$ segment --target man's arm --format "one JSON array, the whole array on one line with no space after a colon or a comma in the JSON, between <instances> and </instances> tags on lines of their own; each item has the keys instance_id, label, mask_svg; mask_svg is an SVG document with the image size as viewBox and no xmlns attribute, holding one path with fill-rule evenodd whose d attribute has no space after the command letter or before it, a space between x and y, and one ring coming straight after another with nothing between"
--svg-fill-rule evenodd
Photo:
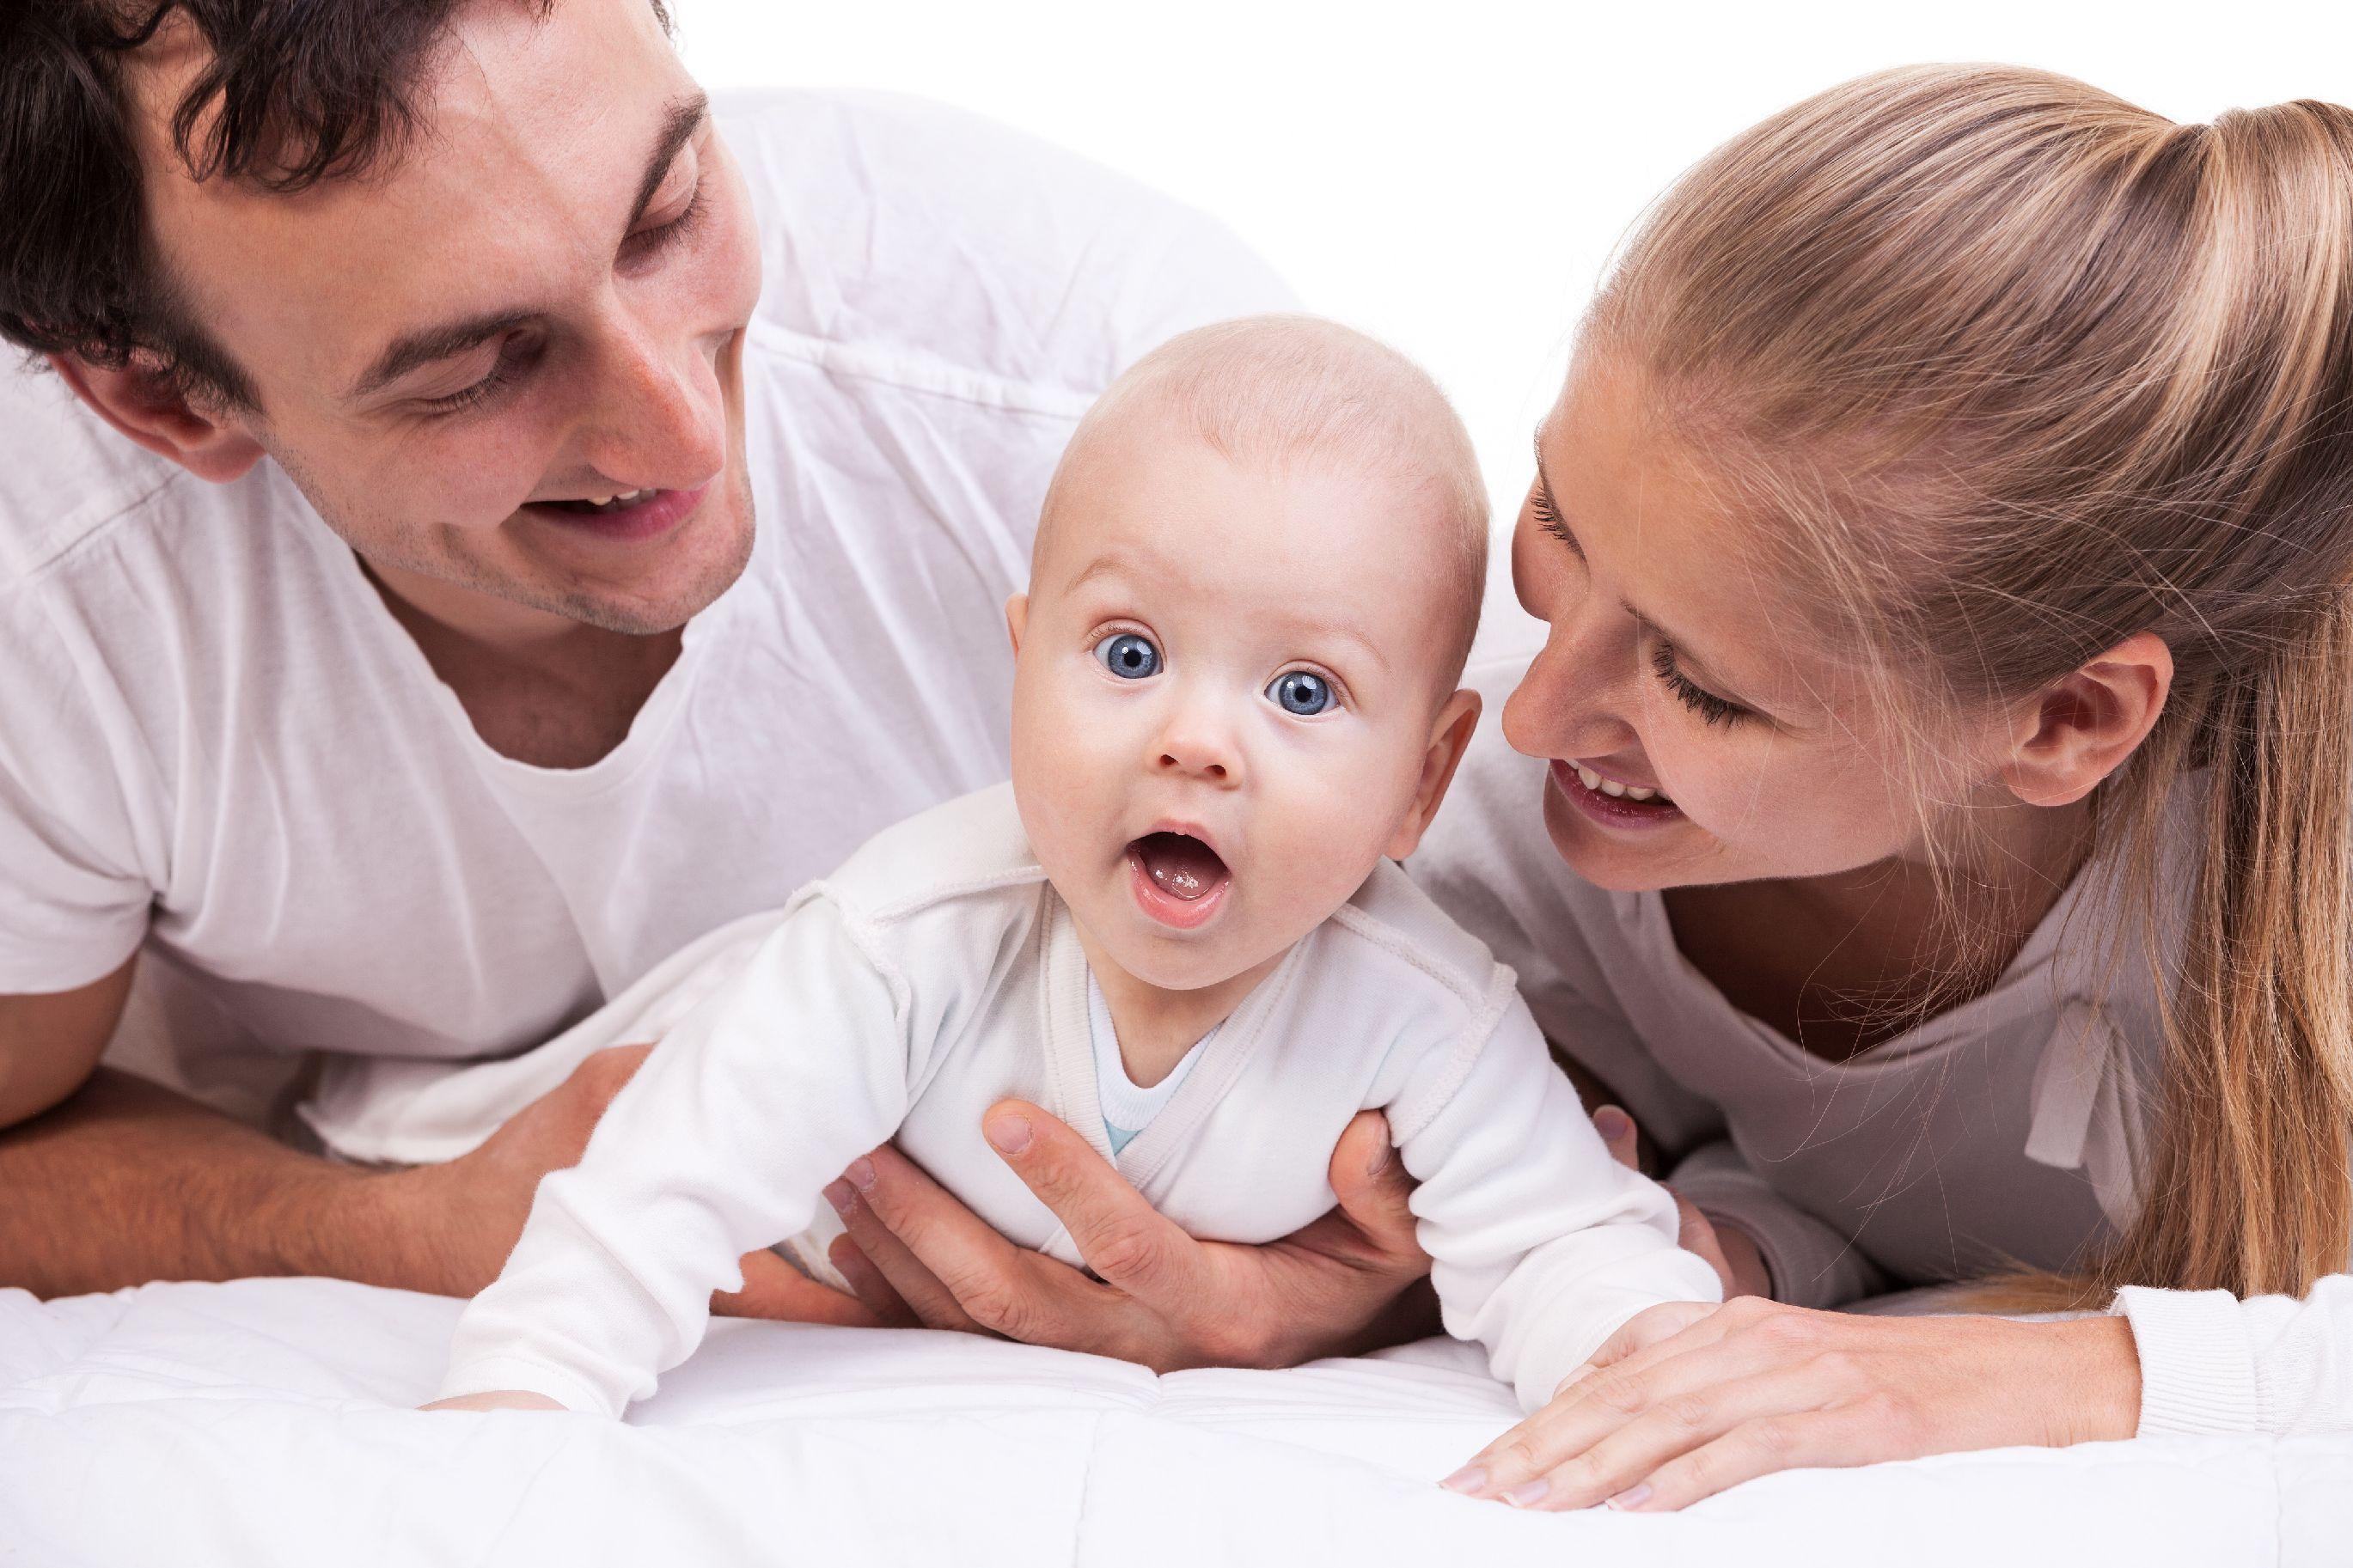
<instances>
[{"instance_id":1,"label":"man's arm","mask_svg":"<svg viewBox=\"0 0 2353 1568\"><path fill-rule=\"evenodd\" d=\"M450 1295L470 1295L489 1283L513 1247L541 1175L575 1162L605 1106L646 1056L646 1046L601 1052L462 1160L387 1174L311 1157L166 1089L96 1064L119 1018L132 973L131 965L77 992L0 998L0 1283L47 1297L109 1290L158 1279L223 1279L259 1275L316 1275ZM771 1253L747 1260L745 1290L716 1300L723 1312L868 1324L874 1319L850 1300L806 1279Z\"/></svg>"}]
</instances>

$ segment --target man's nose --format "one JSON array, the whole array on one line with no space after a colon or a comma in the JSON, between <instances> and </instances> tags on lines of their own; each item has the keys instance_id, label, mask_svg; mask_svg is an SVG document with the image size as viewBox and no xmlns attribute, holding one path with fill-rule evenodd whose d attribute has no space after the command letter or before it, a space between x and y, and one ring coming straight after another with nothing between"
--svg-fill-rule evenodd
<instances>
[{"instance_id":1,"label":"man's nose","mask_svg":"<svg viewBox=\"0 0 2353 1568\"><path fill-rule=\"evenodd\" d=\"M697 340L665 341L634 321L609 334L596 366L603 389L596 403L586 454L591 465L609 479L643 487L683 489L702 483L718 473L725 458L726 416L715 374Z\"/></svg>"}]
</instances>

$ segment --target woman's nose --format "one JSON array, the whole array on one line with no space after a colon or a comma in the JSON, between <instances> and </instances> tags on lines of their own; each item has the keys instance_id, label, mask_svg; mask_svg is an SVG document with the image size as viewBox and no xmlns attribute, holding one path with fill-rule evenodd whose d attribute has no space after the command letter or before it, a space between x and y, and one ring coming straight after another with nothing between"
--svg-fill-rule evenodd
<instances>
[{"instance_id":1,"label":"woman's nose","mask_svg":"<svg viewBox=\"0 0 2353 1568\"><path fill-rule=\"evenodd\" d=\"M1505 702L1502 723L1507 742L1526 755L1557 758L1599 756L1625 749L1636 737L1625 717L1635 696L1630 688L1633 649L1605 627L1582 626L1565 619L1555 623L1545 646Z\"/></svg>"}]
</instances>

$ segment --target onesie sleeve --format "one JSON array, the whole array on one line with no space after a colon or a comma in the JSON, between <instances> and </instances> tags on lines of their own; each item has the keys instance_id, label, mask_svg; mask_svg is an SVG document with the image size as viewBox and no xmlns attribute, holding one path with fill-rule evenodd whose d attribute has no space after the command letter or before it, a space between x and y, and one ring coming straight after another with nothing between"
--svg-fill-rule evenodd
<instances>
[{"instance_id":1,"label":"onesie sleeve","mask_svg":"<svg viewBox=\"0 0 2353 1568\"><path fill-rule=\"evenodd\" d=\"M1671 1186L1711 1219L1734 1226L1755 1242L1771 1275L1774 1300L1800 1306L1828 1310L1887 1291L1893 1287L1884 1274L1846 1234L1792 1204L1757 1175L1730 1140L1718 1140L1691 1152L1666 1178Z\"/></svg>"},{"instance_id":2,"label":"onesie sleeve","mask_svg":"<svg viewBox=\"0 0 2353 1568\"><path fill-rule=\"evenodd\" d=\"M2242 1300L2222 1290L2184 1291L2133 1287L2120 1290L2111 1310L2129 1321L2143 1374L2140 1436L2257 1432L2285 1436L2353 1433L2353 1276L2339 1274L2322 1278L2303 1299L2268 1295Z\"/></svg>"},{"instance_id":3,"label":"onesie sleeve","mask_svg":"<svg viewBox=\"0 0 2353 1568\"><path fill-rule=\"evenodd\" d=\"M892 1136L909 1104L910 995L868 927L818 886L804 891L739 975L687 1015L607 1109L577 1165L543 1180L522 1234L501 1275L461 1314L439 1397L508 1389L542 1394L573 1409L617 1416L695 1348L706 1331L711 1291L741 1287L740 1257L801 1231L811 1219L822 1188L852 1159Z\"/></svg>"},{"instance_id":4,"label":"onesie sleeve","mask_svg":"<svg viewBox=\"0 0 2353 1568\"><path fill-rule=\"evenodd\" d=\"M1583 1112L1573 1088L1554 1065L1535 1021L1512 988L1511 972L1499 967L1486 1010L1452 1050L1432 1050L1391 1107L1392 1129L1404 1165L1420 1184L1411 1201L1449 1333L1484 1344L1496 1376L1514 1384L1525 1409L1547 1404L1559 1383L1636 1312L1664 1301L1720 1300L1720 1284L1712 1265L1676 1246L1677 1211L1666 1189L1616 1163Z\"/></svg>"}]
</instances>

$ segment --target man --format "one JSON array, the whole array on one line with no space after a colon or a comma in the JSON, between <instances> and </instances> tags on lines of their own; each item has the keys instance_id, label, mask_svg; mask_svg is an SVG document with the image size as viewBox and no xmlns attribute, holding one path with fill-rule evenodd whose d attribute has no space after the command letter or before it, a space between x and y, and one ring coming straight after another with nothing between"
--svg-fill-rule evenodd
<instances>
[{"instance_id":1,"label":"man","mask_svg":"<svg viewBox=\"0 0 2353 1568\"><path fill-rule=\"evenodd\" d=\"M921 105L782 96L715 114L676 61L658 0L58 1L0 16L0 331L47 359L0 393L0 1282L58 1295L162 1279L302 1272L462 1294L496 1272L543 1172L570 1162L637 1055L606 1057L449 1166L375 1175L301 1153L174 1091L97 1066L141 970L170 982L182 1041L201 1023L247 1053L179 1049L184 1082L314 1054L330 1074L398 1057L470 1057L529 1049L698 933L783 898L887 822L1004 776L1008 683L1000 604L1022 579L1036 509L1055 454L1093 391L1155 342L1198 321L1284 304L1280 283L1213 225L1094 168ZM862 1321L862 1312L756 1254L737 1310ZM1029 1172L1082 1217L1130 1213L1056 1134ZM927 1275L893 1250L885 1270L913 1289Z\"/></svg>"}]
</instances>

